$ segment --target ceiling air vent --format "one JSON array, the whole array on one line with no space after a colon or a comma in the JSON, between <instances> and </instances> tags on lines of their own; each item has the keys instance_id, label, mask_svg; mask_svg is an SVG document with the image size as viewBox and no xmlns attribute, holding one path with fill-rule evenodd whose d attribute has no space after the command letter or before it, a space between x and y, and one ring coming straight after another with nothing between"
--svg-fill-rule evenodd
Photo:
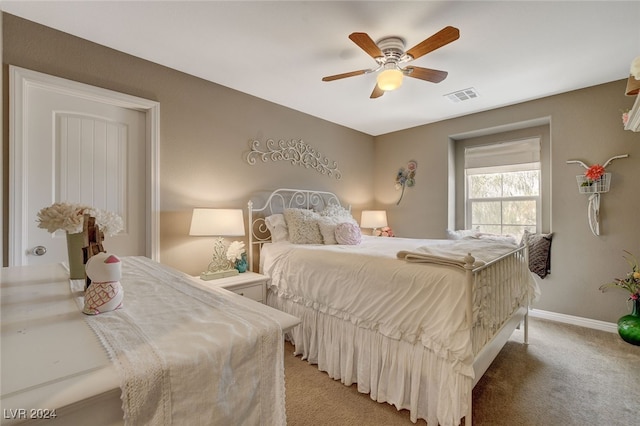
<instances>
[{"instance_id":1,"label":"ceiling air vent","mask_svg":"<svg viewBox=\"0 0 640 426\"><path fill-rule=\"evenodd\" d=\"M455 103L472 99L479 97L479 95L475 89L475 88L471 87L466 89L454 92L444 95L446 97L452 102Z\"/></svg>"}]
</instances>

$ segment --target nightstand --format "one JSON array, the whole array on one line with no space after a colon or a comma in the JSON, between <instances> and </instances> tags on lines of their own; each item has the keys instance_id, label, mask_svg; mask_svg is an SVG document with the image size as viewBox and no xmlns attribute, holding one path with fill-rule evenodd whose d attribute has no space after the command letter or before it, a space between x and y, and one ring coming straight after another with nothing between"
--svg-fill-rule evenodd
<instances>
[{"instance_id":1,"label":"nightstand","mask_svg":"<svg viewBox=\"0 0 640 426\"><path fill-rule=\"evenodd\" d=\"M232 276L208 281L202 280L198 277L193 277L206 286L214 286L221 287L240 295L261 303L266 303L266 286L269 279L267 276L253 272L248 271Z\"/></svg>"}]
</instances>

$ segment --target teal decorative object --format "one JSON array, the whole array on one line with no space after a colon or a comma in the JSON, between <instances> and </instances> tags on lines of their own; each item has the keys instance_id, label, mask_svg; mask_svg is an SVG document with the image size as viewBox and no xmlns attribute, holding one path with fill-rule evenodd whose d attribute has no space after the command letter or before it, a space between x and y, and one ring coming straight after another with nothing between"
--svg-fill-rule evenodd
<instances>
[{"instance_id":1,"label":"teal decorative object","mask_svg":"<svg viewBox=\"0 0 640 426\"><path fill-rule=\"evenodd\" d=\"M247 271L248 264L247 261L246 253L242 253L241 258L242 259L236 260L235 267L235 269L237 269L239 273L243 273Z\"/></svg>"},{"instance_id":2,"label":"teal decorative object","mask_svg":"<svg viewBox=\"0 0 640 426\"><path fill-rule=\"evenodd\" d=\"M618 331L621 338L625 341L636 346L640 346L640 299L632 299L633 305L631 313L622 317L618 321Z\"/></svg>"}]
</instances>

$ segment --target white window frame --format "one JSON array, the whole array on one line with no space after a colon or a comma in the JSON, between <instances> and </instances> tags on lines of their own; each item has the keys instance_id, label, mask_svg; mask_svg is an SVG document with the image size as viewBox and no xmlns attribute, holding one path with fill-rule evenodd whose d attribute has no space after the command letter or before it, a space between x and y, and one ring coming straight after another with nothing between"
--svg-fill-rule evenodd
<instances>
[{"instance_id":1,"label":"white window frame","mask_svg":"<svg viewBox=\"0 0 640 426\"><path fill-rule=\"evenodd\" d=\"M473 202L510 201L519 201L534 200L536 208L536 233L542 232L542 178L540 152L540 137L520 140L467 148L467 150L473 150L476 155L470 159L473 154L469 155L465 152L464 189L464 197L465 213L464 217L466 229L471 229L472 206ZM537 170L539 174L538 183L538 196L496 197L469 199L469 176L475 174L505 173L517 171L530 171ZM501 218L500 224L501 230L504 225Z\"/></svg>"}]
</instances>

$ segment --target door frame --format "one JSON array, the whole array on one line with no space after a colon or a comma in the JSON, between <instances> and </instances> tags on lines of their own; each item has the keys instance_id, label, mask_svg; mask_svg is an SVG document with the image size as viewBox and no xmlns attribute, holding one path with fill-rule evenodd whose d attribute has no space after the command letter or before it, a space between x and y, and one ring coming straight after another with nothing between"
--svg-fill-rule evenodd
<instances>
[{"instance_id":1,"label":"door frame","mask_svg":"<svg viewBox=\"0 0 640 426\"><path fill-rule=\"evenodd\" d=\"M25 118L27 87L38 87L61 94L143 112L146 118L145 161L146 165L145 188L146 246L145 255L156 261L160 261L159 246L159 176L160 106L159 102L137 97L10 65L9 70L9 189L8 266L27 265L27 241L25 231L29 218L25 217L27 198L24 172L26 168L25 148L26 116Z\"/></svg>"}]
</instances>

